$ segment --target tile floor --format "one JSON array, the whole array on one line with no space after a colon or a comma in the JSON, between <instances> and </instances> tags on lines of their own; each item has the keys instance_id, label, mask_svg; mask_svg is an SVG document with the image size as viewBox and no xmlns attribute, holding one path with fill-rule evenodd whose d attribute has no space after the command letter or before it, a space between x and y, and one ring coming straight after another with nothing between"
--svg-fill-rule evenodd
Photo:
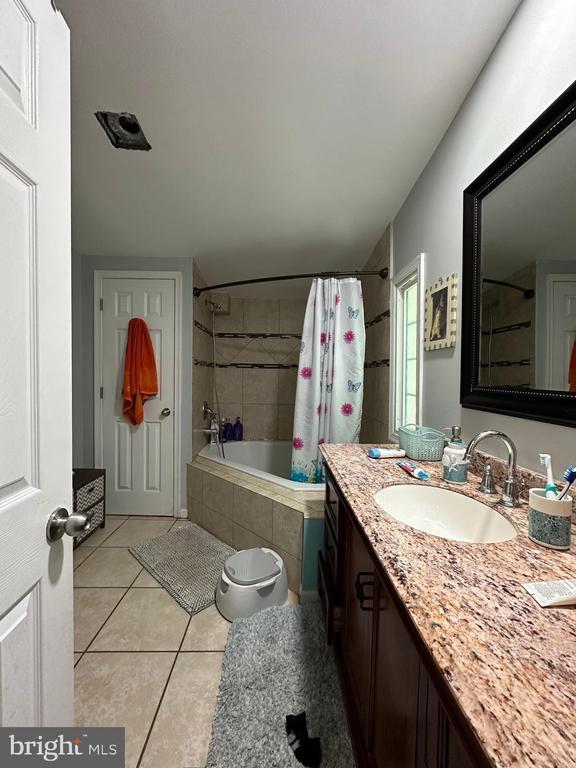
<instances>
[{"instance_id":1,"label":"tile floor","mask_svg":"<svg viewBox=\"0 0 576 768\"><path fill-rule=\"evenodd\" d=\"M85 726L118 725L126 728L126 768L161 766L165 768L203 768L206 760L225 644L229 626L213 606L191 618L129 553L128 547L188 522L164 518L109 517L105 528L95 532L74 552L76 722Z\"/></svg>"},{"instance_id":2,"label":"tile floor","mask_svg":"<svg viewBox=\"0 0 576 768\"><path fill-rule=\"evenodd\" d=\"M212 722L221 673L222 658L229 626L213 606L191 618L127 551L129 547L179 526L189 525L189 521L166 518L107 516L106 527L95 532L74 553L76 720L80 726L125 726L126 748L126 768L205 768Z\"/></svg>"}]
</instances>

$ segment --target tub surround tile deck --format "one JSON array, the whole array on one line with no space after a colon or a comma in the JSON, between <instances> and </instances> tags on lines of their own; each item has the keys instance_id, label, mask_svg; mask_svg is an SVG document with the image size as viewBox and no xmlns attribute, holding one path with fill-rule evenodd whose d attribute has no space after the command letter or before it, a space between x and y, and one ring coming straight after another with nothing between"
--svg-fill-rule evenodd
<instances>
[{"instance_id":1,"label":"tub surround tile deck","mask_svg":"<svg viewBox=\"0 0 576 768\"><path fill-rule=\"evenodd\" d=\"M447 681L490 758L500 768L511 766L537 766L541 768L571 768L574 764L576 685L576 611L571 609L541 609L520 585L527 581L574 578L576 571L576 529L570 552L556 552L536 546L527 538L527 506L508 510L477 490L479 477L471 475L471 483L462 487L448 486L442 480L442 464L418 462L431 474L430 482L473 497L490 506L495 506L516 528L518 535L513 541L486 545L449 541L415 530L386 515L373 501L374 493L386 485L417 483L391 461L371 461L366 455L367 445L325 445L322 450L334 477Z\"/></svg>"},{"instance_id":2,"label":"tub surround tile deck","mask_svg":"<svg viewBox=\"0 0 576 768\"><path fill-rule=\"evenodd\" d=\"M303 494L216 462L198 455L192 464L188 465L188 509L189 519L205 528L224 541L237 549L257 547L268 547L274 549L284 560L290 589L299 593L301 589L303 552L302 548L304 519L308 517L323 518L324 488L319 486L318 492L311 492L314 498L302 500Z\"/></svg>"},{"instance_id":3,"label":"tub surround tile deck","mask_svg":"<svg viewBox=\"0 0 576 768\"><path fill-rule=\"evenodd\" d=\"M304 517L324 517L324 486L320 485L316 491L299 492L229 466L215 462L208 458L201 456L197 456L192 463L188 465L188 496L192 496L191 490L195 480L195 476L190 474L190 470L198 469L205 473L224 479L233 484L260 493L264 493L267 497L280 502L292 508L301 511ZM200 494L195 488L194 493ZM206 483L206 477L202 481Z\"/></svg>"}]
</instances>

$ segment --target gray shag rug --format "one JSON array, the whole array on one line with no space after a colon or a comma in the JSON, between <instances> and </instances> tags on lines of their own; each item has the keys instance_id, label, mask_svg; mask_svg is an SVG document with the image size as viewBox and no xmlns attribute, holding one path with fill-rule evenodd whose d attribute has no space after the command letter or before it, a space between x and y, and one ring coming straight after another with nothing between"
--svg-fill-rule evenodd
<instances>
[{"instance_id":1,"label":"gray shag rug","mask_svg":"<svg viewBox=\"0 0 576 768\"><path fill-rule=\"evenodd\" d=\"M190 615L199 612L214 603L216 589L226 559L236 551L200 527L192 524L179 528L130 548L130 552L144 567L172 596Z\"/></svg>"},{"instance_id":2,"label":"gray shag rug","mask_svg":"<svg viewBox=\"0 0 576 768\"><path fill-rule=\"evenodd\" d=\"M223 669L206 768L299 768L300 764L288 744L285 727L285 716L305 710L309 737L320 737L322 752L321 768L353 768L355 764L332 649L327 646L319 605L268 608L249 618L234 621L230 630L223 660Z\"/></svg>"}]
</instances>

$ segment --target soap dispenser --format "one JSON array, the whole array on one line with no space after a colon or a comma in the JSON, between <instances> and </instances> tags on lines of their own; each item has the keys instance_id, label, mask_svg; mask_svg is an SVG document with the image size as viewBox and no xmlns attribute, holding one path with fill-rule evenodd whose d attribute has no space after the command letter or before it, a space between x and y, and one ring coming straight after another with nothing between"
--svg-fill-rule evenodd
<instances>
[{"instance_id":1,"label":"soap dispenser","mask_svg":"<svg viewBox=\"0 0 576 768\"><path fill-rule=\"evenodd\" d=\"M446 482L454 484L465 484L467 480L468 461L463 460L466 452L466 447L461 437L461 426L451 426L452 433L450 439L444 450L442 458L443 468L443 477Z\"/></svg>"}]
</instances>

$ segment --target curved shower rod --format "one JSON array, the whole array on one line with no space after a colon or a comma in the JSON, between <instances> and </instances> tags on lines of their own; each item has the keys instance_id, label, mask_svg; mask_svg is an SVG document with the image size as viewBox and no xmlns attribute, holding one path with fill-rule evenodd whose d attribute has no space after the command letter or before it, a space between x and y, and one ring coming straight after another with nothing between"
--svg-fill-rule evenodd
<instances>
[{"instance_id":1,"label":"curved shower rod","mask_svg":"<svg viewBox=\"0 0 576 768\"><path fill-rule=\"evenodd\" d=\"M389 274L388 268L384 268L380 270L350 271L329 271L314 273L308 273L251 279L212 285L204 287L193 287L193 293L196 298L204 292L223 288L239 286L251 284L309 278L323 278L353 276L379 276L383 279L387 279Z\"/></svg>"},{"instance_id":2,"label":"curved shower rod","mask_svg":"<svg viewBox=\"0 0 576 768\"><path fill-rule=\"evenodd\" d=\"M483 282L500 286L509 288L523 293L525 299L529 299L534 298L535 294L535 290L530 288L525 288L508 282L487 278L482 278Z\"/></svg>"}]
</instances>

